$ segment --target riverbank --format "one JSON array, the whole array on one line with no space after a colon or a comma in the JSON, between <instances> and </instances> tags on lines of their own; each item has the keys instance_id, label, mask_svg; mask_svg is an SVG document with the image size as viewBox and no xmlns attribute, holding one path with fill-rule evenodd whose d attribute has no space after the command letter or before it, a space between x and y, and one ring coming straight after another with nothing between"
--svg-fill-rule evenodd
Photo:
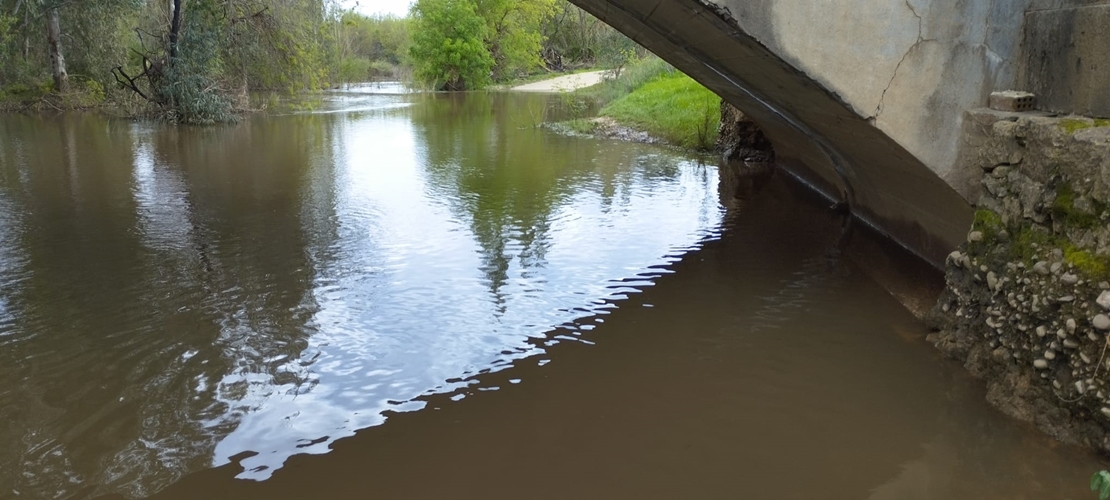
<instances>
[{"instance_id":1,"label":"riverbank","mask_svg":"<svg viewBox=\"0 0 1110 500\"><path fill-rule=\"evenodd\" d=\"M72 82L71 89L63 93L55 93L51 84L47 83L39 86L14 84L0 88L0 112L71 111L93 109L104 107L106 102L105 90L95 81L90 80L81 82L77 81Z\"/></svg>"},{"instance_id":2,"label":"riverbank","mask_svg":"<svg viewBox=\"0 0 1110 500\"><path fill-rule=\"evenodd\" d=\"M595 70L568 74L513 86L510 87L509 90L521 92L562 92L573 91L599 84L609 75L611 74L611 70Z\"/></svg>"},{"instance_id":3,"label":"riverbank","mask_svg":"<svg viewBox=\"0 0 1110 500\"><path fill-rule=\"evenodd\" d=\"M628 141L665 144L696 152L713 151L718 131L719 111L719 97L684 74L658 59L649 59L628 68L617 78L602 81L598 84L584 87L573 93L574 97L592 101L601 108L595 117L576 117L569 120L544 124L545 126L562 133L596 136Z\"/></svg>"}]
</instances>

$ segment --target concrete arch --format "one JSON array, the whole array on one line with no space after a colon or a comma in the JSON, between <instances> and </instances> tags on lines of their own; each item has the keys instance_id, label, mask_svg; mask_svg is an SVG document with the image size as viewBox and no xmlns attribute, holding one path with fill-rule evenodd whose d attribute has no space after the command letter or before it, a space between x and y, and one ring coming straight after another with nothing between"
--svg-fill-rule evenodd
<instances>
[{"instance_id":1,"label":"concrete arch","mask_svg":"<svg viewBox=\"0 0 1110 500\"><path fill-rule=\"evenodd\" d=\"M957 156L964 110L984 105L991 91L1009 88L1016 79L1016 58L1027 1L1001 2L970 0L955 3L926 0L849 0L845 2L805 2L722 0L715 3L699 0L572 0L722 96L759 123L774 144L781 164L833 197L850 199L854 213L938 267L946 254L963 241L973 213L968 203L976 173L961 168Z\"/></svg>"}]
</instances>

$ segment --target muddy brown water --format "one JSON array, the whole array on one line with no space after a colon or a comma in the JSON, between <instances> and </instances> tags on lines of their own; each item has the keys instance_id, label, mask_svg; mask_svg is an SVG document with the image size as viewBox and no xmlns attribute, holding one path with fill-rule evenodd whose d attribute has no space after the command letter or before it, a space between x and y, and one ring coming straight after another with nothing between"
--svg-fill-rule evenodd
<instances>
[{"instance_id":1,"label":"muddy brown water","mask_svg":"<svg viewBox=\"0 0 1110 500\"><path fill-rule=\"evenodd\" d=\"M781 173L743 178L737 193L719 183L717 166L659 147L554 135L534 124L560 115L563 98L522 94L410 95L389 87L364 87L328 96L311 111L248 119L234 126L197 128L128 123L87 115L0 118L0 498L452 498L511 499L838 498L882 499L1091 498L1086 479L1104 465L1083 450L1062 446L986 406L981 385L924 342L925 328L877 283L873 257L855 255L840 216Z\"/></svg>"}]
</instances>

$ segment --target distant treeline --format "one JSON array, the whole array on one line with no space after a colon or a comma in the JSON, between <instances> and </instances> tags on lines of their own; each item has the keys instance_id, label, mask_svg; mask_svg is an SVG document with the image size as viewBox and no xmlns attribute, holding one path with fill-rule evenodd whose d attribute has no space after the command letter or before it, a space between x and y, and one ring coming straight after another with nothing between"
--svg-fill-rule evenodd
<instances>
[{"instance_id":1,"label":"distant treeline","mask_svg":"<svg viewBox=\"0 0 1110 500\"><path fill-rule=\"evenodd\" d=\"M0 0L0 108L93 106L107 101L134 112L186 123L207 123L230 120L248 105L248 93L254 90L311 91L351 82L401 78L441 89L473 89L526 76L545 69L560 70L596 65L616 67L643 52L628 39L564 0L417 0L407 17L369 16L340 9L336 0Z\"/></svg>"},{"instance_id":2,"label":"distant treeline","mask_svg":"<svg viewBox=\"0 0 1110 500\"><path fill-rule=\"evenodd\" d=\"M409 55L417 80L441 89L456 90L479 88L493 82L504 82L528 75L543 67L560 71L578 66L602 66L620 68L628 61L645 53L634 42L565 0L416 0L411 13L412 37Z\"/></svg>"}]
</instances>

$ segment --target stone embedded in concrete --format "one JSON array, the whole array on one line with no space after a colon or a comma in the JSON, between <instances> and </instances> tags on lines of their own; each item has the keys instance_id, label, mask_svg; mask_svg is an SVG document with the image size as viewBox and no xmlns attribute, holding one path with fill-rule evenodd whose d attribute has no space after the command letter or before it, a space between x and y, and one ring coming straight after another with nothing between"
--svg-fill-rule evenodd
<instances>
[{"instance_id":1,"label":"stone embedded in concrete","mask_svg":"<svg viewBox=\"0 0 1110 500\"><path fill-rule=\"evenodd\" d=\"M1035 95L1029 92L1011 91L992 92L989 97L989 108L998 111L1018 112L1031 111L1035 109L1036 99ZM1020 156L1017 161L1011 160L1011 164L1015 164L1020 162Z\"/></svg>"},{"instance_id":2,"label":"stone embedded in concrete","mask_svg":"<svg viewBox=\"0 0 1110 500\"><path fill-rule=\"evenodd\" d=\"M1110 268L1110 127L1099 127L1093 120L1031 113L1020 114L986 110L969 111L969 122L977 124L981 134L968 168L979 173L983 185L974 229L988 235L1007 230L1016 236L1007 240L989 239L962 247L959 253L990 269L985 273L949 264L946 277L948 287L937 304L964 313L960 316L944 315L934 327L939 331L930 338L938 348L964 361L967 368L987 383L991 401L1005 411L1030 421L1062 441L1091 446L1110 453L1110 427L1092 425L1091 418L1109 404L1102 389L1110 385L1110 373L1100 366L1110 327L1110 312L1100 301L1110 303L1110 293L1101 286ZM974 279L974 275L994 272L999 282L1010 280L1005 296ZM1003 327L995 328L968 319L994 317ZM1037 306L1046 297L1053 301L1049 308ZM1006 356L996 355L999 345L1006 347Z\"/></svg>"},{"instance_id":3,"label":"stone embedded in concrete","mask_svg":"<svg viewBox=\"0 0 1110 500\"><path fill-rule=\"evenodd\" d=\"M1096 300L1097 304L1105 309L1110 310L1110 291L1103 290L1100 294ZM1101 289L1101 282L1100 287Z\"/></svg>"}]
</instances>

